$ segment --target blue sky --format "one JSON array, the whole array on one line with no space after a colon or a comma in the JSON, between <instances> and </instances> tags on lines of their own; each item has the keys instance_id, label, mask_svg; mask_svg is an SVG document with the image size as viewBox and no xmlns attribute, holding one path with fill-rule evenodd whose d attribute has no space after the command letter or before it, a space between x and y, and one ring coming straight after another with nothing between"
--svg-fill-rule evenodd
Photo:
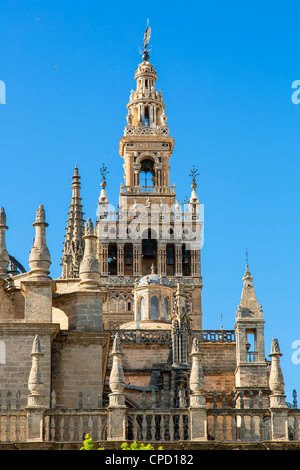
<instances>
[{"instance_id":1,"label":"blue sky","mask_svg":"<svg viewBox=\"0 0 300 470\"><path fill-rule=\"evenodd\" d=\"M85 215L95 220L100 187L99 169L104 161L109 170L107 191L112 204L117 204L119 187L123 179L122 161L118 152L119 141L126 123L126 107L131 89L135 86L134 73L141 59L139 51L148 17L152 28L152 61L158 73L157 87L162 90L171 134L176 139L171 164L171 184L175 181L180 202L190 193L189 169L195 164L199 171L197 194L205 208L205 240L202 252L203 296L203 329L219 329L222 311L224 329L233 329L242 287L246 248L258 299L264 309L266 356L270 351L272 338L277 336L283 354L282 363L288 401L292 400L293 387L300 393L300 365L292 362L293 342L300 339L299 316L299 140L300 106L291 102L293 80L300 80L299 23L300 5L297 1L193 2L151 2L138 5L124 2L22 0L2 0L0 15L1 58L0 77L6 84L6 105L0 105L0 205L5 207L9 229L7 236L7 248L26 268L34 234L32 225L38 205L44 203L48 223L47 238L52 258L51 276L55 278L61 274L60 260L71 193L71 178L76 163L82 178L82 193Z\"/></svg>"}]
</instances>

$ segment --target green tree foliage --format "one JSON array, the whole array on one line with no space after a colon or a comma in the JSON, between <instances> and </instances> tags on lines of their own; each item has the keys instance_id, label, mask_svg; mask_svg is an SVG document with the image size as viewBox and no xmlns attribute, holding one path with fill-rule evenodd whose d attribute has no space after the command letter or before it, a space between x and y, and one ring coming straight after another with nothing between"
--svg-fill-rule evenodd
<instances>
[{"instance_id":1,"label":"green tree foliage","mask_svg":"<svg viewBox=\"0 0 300 470\"><path fill-rule=\"evenodd\" d=\"M130 444L130 445L126 442L121 445L121 450L154 450L154 448L149 444L145 445L145 444L134 441L134 442ZM95 447L92 439L93 438L88 435L90 434L86 434L83 443L83 447L80 448L80 450L95 450ZM100 447L96 450L104 450L104 448ZM162 447L159 447L158 450L162 450Z\"/></svg>"}]
</instances>

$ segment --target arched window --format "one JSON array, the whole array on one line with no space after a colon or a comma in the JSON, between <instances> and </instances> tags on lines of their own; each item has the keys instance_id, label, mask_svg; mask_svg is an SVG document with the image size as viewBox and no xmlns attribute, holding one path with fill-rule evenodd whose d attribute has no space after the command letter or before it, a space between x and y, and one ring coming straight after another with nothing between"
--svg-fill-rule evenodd
<instances>
[{"instance_id":1,"label":"arched window","mask_svg":"<svg viewBox=\"0 0 300 470\"><path fill-rule=\"evenodd\" d=\"M154 175L155 177L154 163L151 159L146 159L141 162L140 179L140 186L153 186L154 184Z\"/></svg>"},{"instance_id":2,"label":"arched window","mask_svg":"<svg viewBox=\"0 0 300 470\"><path fill-rule=\"evenodd\" d=\"M165 296L164 301L164 320L167 320L169 315L169 302L167 298Z\"/></svg>"},{"instance_id":3,"label":"arched window","mask_svg":"<svg viewBox=\"0 0 300 470\"><path fill-rule=\"evenodd\" d=\"M145 320L145 298L143 297L142 296L139 302L139 308L140 318L141 320Z\"/></svg>"},{"instance_id":4,"label":"arched window","mask_svg":"<svg viewBox=\"0 0 300 470\"><path fill-rule=\"evenodd\" d=\"M159 318L159 302L158 297L154 296L151 297L150 310L150 318L154 320L158 320Z\"/></svg>"}]
</instances>

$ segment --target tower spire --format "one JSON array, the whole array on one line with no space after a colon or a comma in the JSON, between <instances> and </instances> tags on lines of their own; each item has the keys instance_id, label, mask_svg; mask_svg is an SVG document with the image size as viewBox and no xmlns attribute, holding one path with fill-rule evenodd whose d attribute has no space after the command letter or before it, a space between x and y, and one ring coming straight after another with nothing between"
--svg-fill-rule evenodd
<instances>
[{"instance_id":1,"label":"tower spire","mask_svg":"<svg viewBox=\"0 0 300 470\"><path fill-rule=\"evenodd\" d=\"M243 277L243 285L241 298L236 315L240 318L248 317L247 318L255 317L253 318L262 318L262 308L259 304L256 295L253 283L253 278L249 270L248 264L246 264L246 268L245 273Z\"/></svg>"},{"instance_id":2,"label":"tower spire","mask_svg":"<svg viewBox=\"0 0 300 470\"><path fill-rule=\"evenodd\" d=\"M6 247L5 234L5 232L8 228L6 225L6 215L3 206L0 210L0 279L4 279L9 276L8 275L8 271L9 257Z\"/></svg>"},{"instance_id":3,"label":"tower spire","mask_svg":"<svg viewBox=\"0 0 300 470\"><path fill-rule=\"evenodd\" d=\"M70 208L68 215L68 218L63 252L62 263L63 268L62 273L62 278L79 278L79 268L84 252L84 242L83 238L84 234L84 217L81 195L81 186L79 172L77 165L76 165L74 170L72 186L72 196Z\"/></svg>"}]
</instances>

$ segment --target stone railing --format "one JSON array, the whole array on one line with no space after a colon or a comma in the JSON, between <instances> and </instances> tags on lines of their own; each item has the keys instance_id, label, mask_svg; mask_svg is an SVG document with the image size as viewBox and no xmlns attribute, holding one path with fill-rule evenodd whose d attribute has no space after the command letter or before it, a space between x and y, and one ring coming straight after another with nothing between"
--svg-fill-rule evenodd
<instances>
[{"instance_id":1,"label":"stone railing","mask_svg":"<svg viewBox=\"0 0 300 470\"><path fill-rule=\"evenodd\" d=\"M151 194L156 195L175 195L176 193L176 187L175 185L171 186L127 186L123 185L122 187L121 185L121 193L127 195Z\"/></svg>"},{"instance_id":2,"label":"stone railing","mask_svg":"<svg viewBox=\"0 0 300 470\"><path fill-rule=\"evenodd\" d=\"M45 436L45 441L64 442L82 442L87 432L94 441L102 441L107 439L107 426L108 410L104 409L100 410L96 410L88 410L84 411L76 410L64 410L50 411L45 414L45 419L48 423L47 430Z\"/></svg>"},{"instance_id":3,"label":"stone railing","mask_svg":"<svg viewBox=\"0 0 300 470\"><path fill-rule=\"evenodd\" d=\"M27 416L27 414L25 410L20 411L16 410L8 410L4 411L0 411L0 443L25 442L26 440Z\"/></svg>"},{"instance_id":4,"label":"stone railing","mask_svg":"<svg viewBox=\"0 0 300 470\"><path fill-rule=\"evenodd\" d=\"M110 330L111 334L111 342L118 331L119 336L122 342L136 342L140 343L144 342L159 343L169 343L171 340L171 330L162 330L158 331L152 330L134 330L130 331L126 330ZM203 330L192 334L193 336L197 336L201 342L213 342L230 343L235 342L235 330Z\"/></svg>"},{"instance_id":5,"label":"stone railing","mask_svg":"<svg viewBox=\"0 0 300 470\"><path fill-rule=\"evenodd\" d=\"M156 409L154 410L128 410L127 417L127 439L147 442L152 441L181 441L189 439L189 409Z\"/></svg>"},{"instance_id":6,"label":"stone railing","mask_svg":"<svg viewBox=\"0 0 300 470\"><path fill-rule=\"evenodd\" d=\"M91 397L89 393L85 399L80 391L77 409L61 409L56 407L55 398L55 393L52 393L51 407L34 410L29 408L13 409L20 401L10 401L11 392L8 395L8 400L0 411L0 443L7 445L19 444L32 442L48 443L50 447L55 443L65 449L70 444L81 445L87 432L92 438L94 442L101 442L110 441L110 414L119 413L118 408L114 409L106 408L99 402L99 408L91 408ZM296 399L294 404L277 410L268 408L262 398L262 394L257 391L239 392L238 407L233 393L217 392L206 393L207 406L204 408L203 423L206 430L206 441L227 442L231 443L240 442L273 442L272 425L283 412L287 414L288 436L281 440L300 442L300 409L296 408L297 404ZM119 440L135 440L145 442L162 442L191 441L193 430L193 421L192 417L195 410L190 406L188 397L177 400L171 400L174 406L170 405L170 398L167 393L161 394L157 390L147 389L141 391L141 409L124 408L123 425L124 432ZM31 439L30 434L30 425L33 413L37 413L35 419L40 420L40 426L43 431L39 439ZM120 433L122 428L120 421Z\"/></svg>"},{"instance_id":7,"label":"stone railing","mask_svg":"<svg viewBox=\"0 0 300 470\"><path fill-rule=\"evenodd\" d=\"M249 409L207 409L207 430L208 440L225 441L261 441L270 440L270 409Z\"/></svg>"}]
</instances>

